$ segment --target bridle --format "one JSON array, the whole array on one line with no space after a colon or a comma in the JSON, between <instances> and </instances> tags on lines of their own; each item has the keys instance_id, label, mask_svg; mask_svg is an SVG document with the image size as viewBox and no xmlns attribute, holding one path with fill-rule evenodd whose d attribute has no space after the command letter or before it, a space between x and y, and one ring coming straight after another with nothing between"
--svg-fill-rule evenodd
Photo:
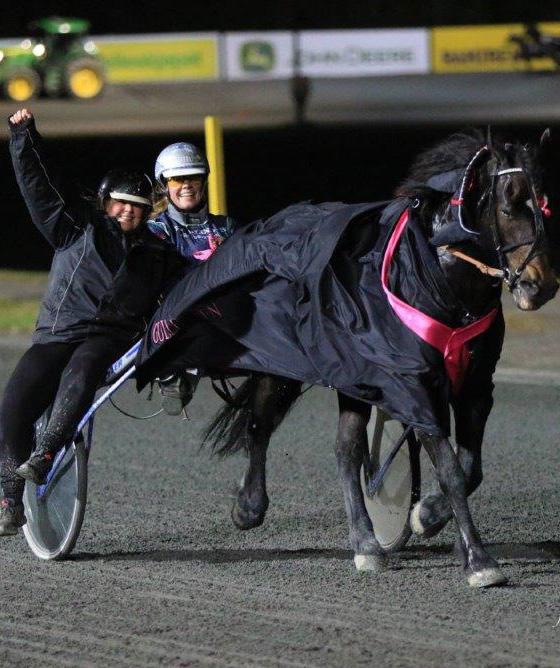
<instances>
[{"instance_id":1,"label":"bridle","mask_svg":"<svg viewBox=\"0 0 560 668\"><path fill-rule=\"evenodd\" d=\"M491 178L490 184L479 198L479 205L488 199L487 205L493 213L489 226L498 260L499 268L490 266L452 246L444 246L443 249L457 257L474 265L483 273L493 277L502 278L510 291L514 290L523 272L531 260L535 257L547 251L547 245L543 214L550 215L545 199L540 200L537 196L533 181L522 167L508 167L510 168L497 169L490 174ZM496 208L493 204L495 196L495 189L499 178L515 173L522 173L525 177L531 197L535 233L534 237L509 244L504 244L501 238L497 218ZM492 153L486 144L478 150L468 164L462 179L458 196L450 199L450 206L458 206L458 221L463 230L479 237L479 232L469 227L464 221L464 207L465 195L470 188L473 181L473 171L480 160L484 157L488 158ZM528 253L521 264L515 270L511 271L507 258L507 254L523 246L530 246Z\"/></svg>"}]
</instances>

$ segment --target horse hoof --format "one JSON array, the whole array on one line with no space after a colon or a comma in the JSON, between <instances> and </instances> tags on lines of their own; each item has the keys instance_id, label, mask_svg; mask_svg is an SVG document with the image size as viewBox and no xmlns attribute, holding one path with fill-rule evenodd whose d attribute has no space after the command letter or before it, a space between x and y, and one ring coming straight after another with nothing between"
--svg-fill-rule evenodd
<instances>
[{"instance_id":1,"label":"horse hoof","mask_svg":"<svg viewBox=\"0 0 560 668\"><path fill-rule=\"evenodd\" d=\"M241 530L248 530L259 527L264 521L266 513L266 508L259 512L242 509L236 502L232 508L231 517L233 522L236 527Z\"/></svg>"},{"instance_id":2,"label":"horse hoof","mask_svg":"<svg viewBox=\"0 0 560 668\"><path fill-rule=\"evenodd\" d=\"M428 539L435 536L445 527L450 518L437 519L437 515L433 512L433 509L428 506L421 500L414 505L410 515L410 527L413 533L417 536ZM429 518L422 517L423 511L425 515L429 513Z\"/></svg>"},{"instance_id":3,"label":"horse hoof","mask_svg":"<svg viewBox=\"0 0 560 668\"><path fill-rule=\"evenodd\" d=\"M371 572L378 573L384 571L386 568L386 559L382 556L384 555L370 554L361 555L357 553L354 557L355 566L358 572Z\"/></svg>"},{"instance_id":4,"label":"horse hoof","mask_svg":"<svg viewBox=\"0 0 560 668\"><path fill-rule=\"evenodd\" d=\"M507 579L500 570L501 569L493 567L491 568L487 568L471 573L468 577L468 585L474 588L484 588L494 586L499 586L507 583Z\"/></svg>"}]
</instances>

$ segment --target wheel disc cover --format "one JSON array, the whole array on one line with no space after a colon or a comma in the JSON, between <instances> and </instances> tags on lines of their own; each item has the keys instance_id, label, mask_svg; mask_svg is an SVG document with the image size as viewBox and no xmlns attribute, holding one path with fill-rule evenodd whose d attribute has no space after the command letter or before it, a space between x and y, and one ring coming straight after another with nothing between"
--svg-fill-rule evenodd
<instances>
[{"instance_id":1,"label":"wheel disc cover","mask_svg":"<svg viewBox=\"0 0 560 668\"><path fill-rule=\"evenodd\" d=\"M389 550L408 526L408 517L411 500L411 489L412 481L408 450L406 443L398 453L386 474L380 489L373 499L368 497L365 493L365 480L362 466L360 474L366 508L372 522L376 536L381 546ZM382 463L402 433L403 428L397 421L389 419L380 412L377 427L382 435L379 448L380 460L378 464ZM373 429L368 425L370 448L373 436Z\"/></svg>"},{"instance_id":2,"label":"wheel disc cover","mask_svg":"<svg viewBox=\"0 0 560 668\"><path fill-rule=\"evenodd\" d=\"M78 475L78 463L75 450L72 446L67 451L57 471L49 489L42 498L37 498L36 494L37 486L30 482L26 482L24 496L25 513L28 521L23 528L27 540L32 550L41 559L55 559L65 555L72 546L72 528L78 520L80 509L78 502L78 491L80 483Z\"/></svg>"}]
</instances>

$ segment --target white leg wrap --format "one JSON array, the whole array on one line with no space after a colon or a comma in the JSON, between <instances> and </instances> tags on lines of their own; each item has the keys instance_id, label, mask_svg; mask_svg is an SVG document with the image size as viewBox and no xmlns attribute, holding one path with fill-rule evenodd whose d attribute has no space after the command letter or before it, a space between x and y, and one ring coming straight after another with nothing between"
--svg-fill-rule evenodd
<instances>
[{"instance_id":1,"label":"white leg wrap","mask_svg":"<svg viewBox=\"0 0 560 668\"><path fill-rule=\"evenodd\" d=\"M385 560L383 556L379 555L362 555L356 554L354 557L354 561L356 568L359 572L382 572L385 568Z\"/></svg>"},{"instance_id":2,"label":"white leg wrap","mask_svg":"<svg viewBox=\"0 0 560 668\"><path fill-rule=\"evenodd\" d=\"M424 532L424 528L420 520L421 500L414 505L414 506L410 514L410 527L413 533L418 536L422 536Z\"/></svg>"},{"instance_id":3,"label":"white leg wrap","mask_svg":"<svg viewBox=\"0 0 560 668\"><path fill-rule=\"evenodd\" d=\"M501 585L506 583L507 579L498 568L487 568L473 573L468 576L468 583L470 587L481 588Z\"/></svg>"}]
</instances>

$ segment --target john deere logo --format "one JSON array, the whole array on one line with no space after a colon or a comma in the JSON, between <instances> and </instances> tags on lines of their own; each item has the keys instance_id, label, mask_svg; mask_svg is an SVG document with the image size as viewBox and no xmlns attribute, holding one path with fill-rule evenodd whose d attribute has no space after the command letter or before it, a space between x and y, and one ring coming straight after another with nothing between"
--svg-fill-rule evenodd
<instances>
[{"instance_id":1,"label":"john deere logo","mask_svg":"<svg viewBox=\"0 0 560 668\"><path fill-rule=\"evenodd\" d=\"M272 70L275 64L275 54L273 45L268 42L254 41L256 42L248 42L242 45L240 53L241 66L243 70L250 72L266 72Z\"/></svg>"}]
</instances>

